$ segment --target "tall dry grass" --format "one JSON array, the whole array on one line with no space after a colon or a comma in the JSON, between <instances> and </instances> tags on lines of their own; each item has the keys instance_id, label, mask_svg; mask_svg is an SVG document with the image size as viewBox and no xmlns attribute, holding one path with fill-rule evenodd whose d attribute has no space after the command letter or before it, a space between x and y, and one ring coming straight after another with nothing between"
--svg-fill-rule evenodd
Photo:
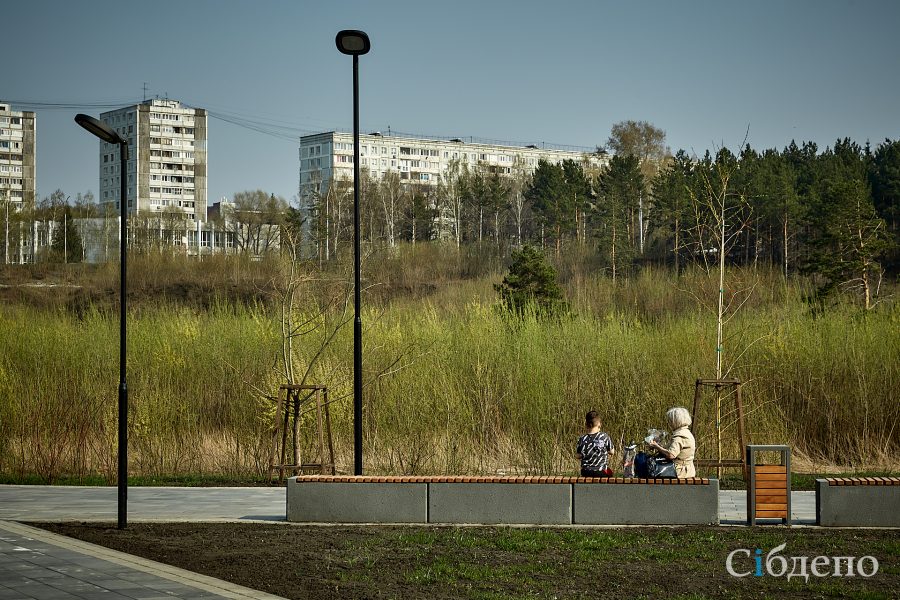
<instances>
[{"instance_id":1,"label":"tall dry grass","mask_svg":"<svg viewBox=\"0 0 900 600\"><path fill-rule=\"evenodd\" d=\"M608 279L572 270L565 279L573 314L551 322L532 315L513 321L497 310L492 286L501 274L458 280L431 262L428 248L412 258L410 272L394 272L391 286L415 290L441 269L446 273L423 293L369 295L364 313L365 449L366 471L393 473L573 473L573 445L586 410L598 409L615 443L642 438L647 427L662 427L664 410L676 405L691 407L695 378L713 376L716 319L703 300L715 294L715 279L696 271L676 280L669 272L646 271L614 286ZM803 455L843 465L867 464L897 454L900 419L900 310L889 306L865 314L850 306L837 306L815 317L803 303L804 288L770 273L736 272L729 293L744 304L728 324L725 355L729 375L742 379L751 435L755 443L788 443ZM139 303L129 322L130 469L140 475L219 474L242 476L264 474L270 448L274 396L278 387L279 315L274 304L223 300L188 307L171 302ZM107 307L72 311L20 305L0 306L0 471L20 475L37 474L49 480L65 475L99 474L115 478L118 315ZM340 470L349 471L352 464L352 330L342 329L314 366L310 380L330 387L335 445ZM712 397L706 396L696 419L700 458L714 456ZM725 399L726 455L737 457L734 415ZM308 361L319 347L315 335L295 340L298 362ZM310 414L305 415L301 446L311 453L315 441ZM145 281L174 276L163 270ZM225 273L223 283L243 276ZM747 299L740 290L754 289Z\"/></svg>"}]
</instances>

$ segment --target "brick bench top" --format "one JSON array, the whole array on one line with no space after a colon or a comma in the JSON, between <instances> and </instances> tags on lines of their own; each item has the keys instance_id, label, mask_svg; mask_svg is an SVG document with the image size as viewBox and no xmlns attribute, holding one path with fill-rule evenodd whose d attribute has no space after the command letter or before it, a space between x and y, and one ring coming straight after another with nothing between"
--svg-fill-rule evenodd
<instances>
[{"instance_id":1,"label":"brick bench top","mask_svg":"<svg viewBox=\"0 0 900 600\"><path fill-rule=\"evenodd\" d=\"M827 478L826 480L830 486L900 486L900 477L860 477L856 478Z\"/></svg>"},{"instance_id":2,"label":"brick bench top","mask_svg":"<svg viewBox=\"0 0 900 600\"><path fill-rule=\"evenodd\" d=\"M670 485L709 485L709 478L659 478L655 479L612 477L597 478L566 476L357 476L303 475L296 478L297 483L453 483L513 483L517 484L528 483L539 484L543 483L558 484L645 484Z\"/></svg>"}]
</instances>

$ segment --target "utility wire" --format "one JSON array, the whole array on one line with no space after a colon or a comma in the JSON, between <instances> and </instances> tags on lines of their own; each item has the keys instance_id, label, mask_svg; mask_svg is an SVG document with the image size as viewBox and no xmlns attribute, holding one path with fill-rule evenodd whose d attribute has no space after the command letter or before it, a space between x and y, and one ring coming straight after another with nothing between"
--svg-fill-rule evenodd
<instances>
[{"instance_id":1,"label":"utility wire","mask_svg":"<svg viewBox=\"0 0 900 600\"><path fill-rule=\"evenodd\" d=\"M306 128L290 122L278 119L256 118L251 118L236 112L225 110L215 110L205 109L210 117L265 135L293 142L298 142L300 136L308 134L321 132L321 128ZM18 109L31 110L74 110L113 109L142 104L142 100L134 99L111 100L92 102L49 102L11 99L6 101ZM197 109L199 107L188 103L181 103L185 106Z\"/></svg>"},{"instance_id":2,"label":"utility wire","mask_svg":"<svg viewBox=\"0 0 900 600\"><path fill-rule=\"evenodd\" d=\"M69 110L99 108L118 108L141 103L139 100L113 100L101 102L40 102L13 100L4 100L17 108L51 110Z\"/></svg>"}]
</instances>

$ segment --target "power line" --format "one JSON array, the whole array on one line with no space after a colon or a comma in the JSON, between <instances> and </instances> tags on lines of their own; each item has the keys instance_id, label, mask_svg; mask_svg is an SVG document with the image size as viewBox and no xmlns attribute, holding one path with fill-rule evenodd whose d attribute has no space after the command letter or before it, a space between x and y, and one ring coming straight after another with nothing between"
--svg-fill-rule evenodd
<instances>
[{"instance_id":1,"label":"power line","mask_svg":"<svg viewBox=\"0 0 900 600\"><path fill-rule=\"evenodd\" d=\"M301 135L320 132L319 128L313 129L301 127L287 121L272 119L251 118L232 112L205 109L210 117L265 135L298 143ZM142 101L135 99L110 100L93 102L52 102L10 99L6 101L18 109L29 110L75 110L112 109L141 104ZM193 108L199 107L184 102L184 105Z\"/></svg>"},{"instance_id":2,"label":"power line","mask_svg":"<svg viewBox=\"0 0 900 600\"><path fill-rule=\"evenodd\" d=\"M126 99L120 100L112 100L100 102L44 102L26 101L10 99L5 101L18 108L31 109L56 110L69 110L99 108L117 108L140 103L139 101Z\"/></svg>"},{"instance_id":3,"label":"power line","mask_svg":"<svg viewBox=\"0 0 900 600\"><path fill-rule=\"evenodd\" d=\"M209 104L181 101L184 106L196 109L203 108L211 118L267 136L299 144L301 136L329 131L347 132L345 128L322 125L311 128L295 122L278 118L270 118L259 116L249 117L246 112L242 113L228 108L211 108ZM7 100L18 108L50 110L80 110L120 108L143 103L142 101L125 99L96 102L50 102ZM475 143L510 146L514 147L530 145L525 142L508 141L470 136L463 136L471 143ZM564 150L580 152L593 152L596 148L562 144L541 142L540 146L546 149ZM392 132L394 136L427 139L457 140L459 136L451 136L401 132Z\"/></svg>"}]
</instances>

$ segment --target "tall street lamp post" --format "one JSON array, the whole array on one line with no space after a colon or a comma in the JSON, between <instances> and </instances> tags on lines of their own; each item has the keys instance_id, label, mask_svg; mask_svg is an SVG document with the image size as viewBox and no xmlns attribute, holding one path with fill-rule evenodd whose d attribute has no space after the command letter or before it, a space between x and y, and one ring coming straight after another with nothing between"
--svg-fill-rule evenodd
<instances>
[{"instance_id":1,"label":"tall street lamp post","mask_svg":"<svg viewBox=\"0 0 900 600\"><path fill-rule=\"evenodd\" d=\"M104 142L118 145L120 150L120 196L119 200L121 225L120 230L120 330L119 357L118 424L118 529L125 529L127 525L127 477L128 473L127 442L128 395L126 381L126 284L127 276L126 259L127 237L127 176L128 142L104 122L85 114L77 114L74 121Z\"/></svg>"},{"instance_id":2,"label":"tall street lamp post","mask_svg":"<svg viewBox=\"0 0 900 600\"><path fill-rule=\"evenodd\" d=\"M354 475L362 475L363 469L362 444L362 331L360 311L360 245L359 170L360 165L359 152L359 123L358 62L359 56L368 53L371 46L367 34L358 30L341 30L336 37L336 45L340 53L353 56L353 92L354 180L354 370Z\"/></svg>"}]
</instances>

